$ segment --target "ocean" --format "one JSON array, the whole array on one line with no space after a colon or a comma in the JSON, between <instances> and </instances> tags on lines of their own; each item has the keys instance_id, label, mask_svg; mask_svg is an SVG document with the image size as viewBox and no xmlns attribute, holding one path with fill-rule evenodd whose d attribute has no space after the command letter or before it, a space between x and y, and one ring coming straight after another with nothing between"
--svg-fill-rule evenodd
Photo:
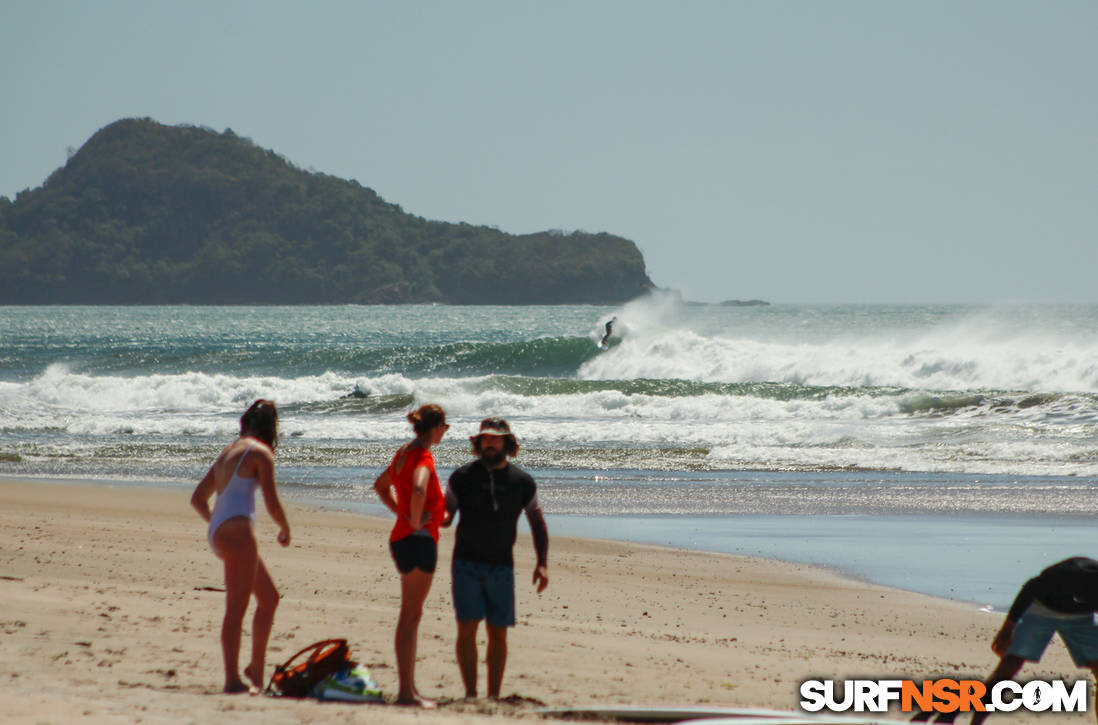
<instances>
[{"instance_id":1,"label":"ocean","mask_svg":"<svg viewBox=\"0 0 1098 725\"><path fill-rule=\"evenodd\" d=\"M487 307L420 306L232 307L0 307L0 475L12 478L97 480L105 483L191 488L237 429L239 415L257 396L276 400L282 417L277 475L285 498L380 515L371 482L410 431L404 413L427 401L445 406L452 428L435 453L442 477L469 458L468 438L485 415L508 417L523 446L517 461L534 474L553 533L612 538L818 564L886 584L1003 610L1023 581L1060 557L1098 553L1098 306L1009 305L991 306L776 305L747 307L688 304L672 293L657 293L619 307L579 306ZM616 319L608 350L597 345L611 317Z\"/></svg>"}]
</instances>

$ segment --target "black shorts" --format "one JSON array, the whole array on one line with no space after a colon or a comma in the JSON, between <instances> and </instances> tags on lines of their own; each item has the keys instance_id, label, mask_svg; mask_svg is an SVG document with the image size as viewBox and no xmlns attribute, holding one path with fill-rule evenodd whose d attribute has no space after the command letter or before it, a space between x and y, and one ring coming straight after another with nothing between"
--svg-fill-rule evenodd
<instances>
[{"instance_id":1,"label":"black shorts","mask_svg":"<svg viewBox=\"0 0 1098 725\"><path fill-rule=\"evenodd\" d=\"M390 543L390 551L398 570L403 574L409 573L417 568L427 573L434 573L437 565L437 545L432 537L418 534L410 534L404 538Z\"/></svg>"}]
</instances>

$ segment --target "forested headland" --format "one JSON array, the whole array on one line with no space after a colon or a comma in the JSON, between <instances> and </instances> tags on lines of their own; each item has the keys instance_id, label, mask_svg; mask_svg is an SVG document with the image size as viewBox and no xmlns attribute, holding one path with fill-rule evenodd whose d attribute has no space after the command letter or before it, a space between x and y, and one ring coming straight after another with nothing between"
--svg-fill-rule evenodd
<instances>
[{"instance_id":1,"label":"forested headland","mask_svg":"<svg viewBox=\"0 0 1098 725\"><path fill-rule=\"evenodd\" d=\"M613 303L630 300L652 287L640 252L632 241L609 234L546 232L515 236L491 227L428 220L405 212L358 182L303 170L228 129L221 133L197 126L166 126L149 119L125 119L102 128L39 188L0 198L0 304L298 304L395 303L506 304Z\"/></svg>"}]
</instances>

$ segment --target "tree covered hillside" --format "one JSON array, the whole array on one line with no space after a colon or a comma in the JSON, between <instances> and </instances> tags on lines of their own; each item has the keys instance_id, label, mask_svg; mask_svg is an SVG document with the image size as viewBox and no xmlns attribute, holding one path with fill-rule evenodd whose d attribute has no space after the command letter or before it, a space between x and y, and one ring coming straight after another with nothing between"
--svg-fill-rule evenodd
<instances>
[{"instance_id":1,"label":"tree covered hillside","mask_svg":"<svg viewBox=\"0 0 1098 725\"><path fill-rule=\"evenodd\" d=\"M0 196L0 304L151 304L441 303L470 304L615 303L631 299L651 287L641 254L632 241L602 233L509 235L493 228L431 221L409 214L356 182L301 170L274 153L232 133L187 126L165 126L146 118L116 121L98 132L39 188L20 193L14 201Z\"/></svg>"}]
</instances>

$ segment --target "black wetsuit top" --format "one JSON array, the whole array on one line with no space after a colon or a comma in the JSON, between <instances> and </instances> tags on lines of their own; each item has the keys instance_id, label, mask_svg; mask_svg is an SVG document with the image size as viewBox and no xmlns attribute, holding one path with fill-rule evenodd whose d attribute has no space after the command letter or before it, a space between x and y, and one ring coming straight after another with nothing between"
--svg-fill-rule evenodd
<instances>
[{"instance_id":1,"label":"black wetsuit top","mask_svg":"<svg viewBox=\"0 0 1098 725\"><path fill-rule=\"evenodd\" d=\"M600 343L601 346L605 347L610 339L612 335L612 327L615 320L613 319L605 323L605 334Z\"/></svg>"},{"instance_id":2,"label":"black wetsuit top","mask_svg":"<svg viewBox=\"0 0 1098 725\"><path fill-rule=\"evenodd\" d=\"M459 468L451 474L446 494L448 510L460 512L456 534L453 559L496 564L513 565L513 547L517 537L517 523L519 515L525 511L531 526L539 565L547 564L548 536L536 494L536 484L530 475L511 463L500 469L490 470L478 459Z\"/></svg>"},{"instance_id":3,"label":"black wetsuit top","mask_svg":"<svg viewBox=\"0 0 1098 725\"><path fill-rule=\"evenodd\" d=\"M1019 592L1007 615L1008 620L1016 622L1035 599L1052 610L1068 614L1083 614L1098 610L1098 561L1083 557L1073 557L1050 566L1026 583Z\"/></svg>"}]
</instances>

